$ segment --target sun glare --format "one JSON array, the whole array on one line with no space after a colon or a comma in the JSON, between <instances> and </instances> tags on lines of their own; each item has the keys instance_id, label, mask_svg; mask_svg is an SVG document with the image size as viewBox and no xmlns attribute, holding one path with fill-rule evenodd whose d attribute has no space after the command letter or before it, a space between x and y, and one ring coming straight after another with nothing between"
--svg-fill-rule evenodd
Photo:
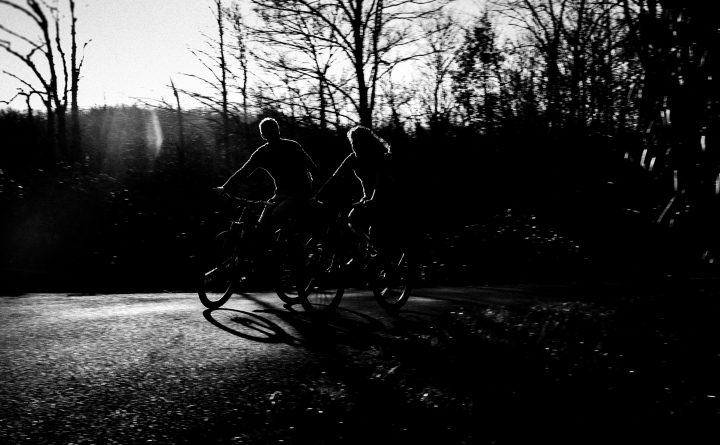
<instances>
[{"instance_id":1,"label":"sun glare","mask_svg":"<svg viewBox=\"0 0 720 445\"><path fill-rule=\"evenodd\" d=\"M159 153L163 142L163 134L158 116L154 109L150 109L145 125L145 130L146 146L154 151L153 155L156 157Z\"/></svg>"}]
</instances>

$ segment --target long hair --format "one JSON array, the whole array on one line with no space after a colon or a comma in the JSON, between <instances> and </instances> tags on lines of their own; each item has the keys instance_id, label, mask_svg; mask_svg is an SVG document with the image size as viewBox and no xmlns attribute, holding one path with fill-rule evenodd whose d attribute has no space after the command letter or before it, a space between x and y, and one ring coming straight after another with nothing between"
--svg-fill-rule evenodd
<instances>
[{"instance_id":1,"label":"long hair","mask_svg":"<svg viewBox=\"0 0 720 445\"><path fill-rule=\"evenodd\" d=\"M384 140L368 128L359 125L352 128L348 131L347 136L353 151L358 157L369 157L373 158L380 157L391 152L390 145Z\"/></svg>"}]
</instances>

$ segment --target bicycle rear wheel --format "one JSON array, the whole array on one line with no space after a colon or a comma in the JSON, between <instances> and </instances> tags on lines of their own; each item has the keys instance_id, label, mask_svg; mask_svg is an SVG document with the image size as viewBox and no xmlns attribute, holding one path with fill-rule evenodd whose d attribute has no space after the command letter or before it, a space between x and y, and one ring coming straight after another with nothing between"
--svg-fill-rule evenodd
<instances>
[{"instance_id":1,"label":"bicycle rear wheel","mask_svg":"<svg viewBox=\"0 0 720 445\"><path fill-rule=\"evenodd\" d=\"M413 272L412 265L410 258L406 251L402 250L397 251L378 256L374 259L371 269L371 287L375 298L380 306L389 311L397 311L407 302L411 294L412 288L412 276Z\"/></svg>"},{"instance_id":2,"label":"bicycle rear wheel","mask_svg":"<svg viewBox=\"0 0 720 445\"><path fill-rule=\"evenodd\" d=\"M344 293L342 270L339 263L339 257L332 245L312 237L304 246L303 261L299 268L297 287L303 309L308 313L317 314L330 313L337 309Z\"/></svg>"},{"instance_id":3,"label":"bicycle rear wheel","mask_svg":"<svg viewBox=\"0 0 720 445\"><path fill-rule=\"evenodd\" d=\"M219 308L227 302L232 295L238 282L240 261L238 257L237 246L233 239L230 231L225 231L216 236L202 258L202 269L203 273L198 288L198 294L201 304L210 309Z\"/></svg>"}]
</instances>

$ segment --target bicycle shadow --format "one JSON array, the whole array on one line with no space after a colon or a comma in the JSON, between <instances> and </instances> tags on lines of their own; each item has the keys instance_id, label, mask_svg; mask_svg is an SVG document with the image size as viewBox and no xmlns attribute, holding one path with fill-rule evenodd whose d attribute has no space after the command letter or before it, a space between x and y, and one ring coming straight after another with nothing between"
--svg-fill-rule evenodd
<instances>
[{"instance_id":1,"label":"bicycle shadow","mask_svg":"<svg viewBox=\"0 0 720 445\"><path fill-rule=\"evenodd\" d=\"M217 309L206 309L203 313L204 318L214 326L224 331L247 340L263 343L283 343L291 345L297 345L301 341L291 335L276 323L265 317L245 311L226 308L219 308Z\"/></svg>"},{"instance_id":2,"label":"bicycle shadow","mask_svg":"<svg viewBox=\"0 0 720 445\"><path fill-rule=\"evenodd\" d=\"M225 308L212 310L206 310L203 314L210 323L226 332L247 340L263 343L281 343L323 352L334 353L341 347L349 347L356 350L365 350L395 346L411 337L425 337L446 329L444 319L436 314L414 310L403 310L388 315L385 321L361 311L340 307L332 313L320 318L295 309L296 305L288 304L278 306L252 294L241 294L242 297L261 306L251 312Z\"/></svg>"},{"instance_id":3,"label":"bicycle shadow","mask_svg":"<svg viewBox=\"0 0 720 445\"><path fill-rule=\"evenodd\" d=\"M350 343L361 347L360 339L367 333L385 327L380 321L366 314L340 308L337 313L320 321L302 311L297 311L291 304L285 304L280 308L250 294L240 294L242 298L253 302L262 307L251 312L229 308L207 309L203 312L204 318L214 326L224 331L244 339L261 343L282 343L297 347L320 348L339 343ZM275 318L278 322L272 320L269 316ZM293 335L290 330L298 334Z\"/></svg>"},{"instance_id":4,"label":"bicycle shadow","mask_svg":"<svg viewBox=\"0 0 720 445\"><path fill-rule=\"evenodd\" d=\"M275 325L281 324L287 328L283 331L288 335L297 339L295 345L315 350L329 352L342 345L360 349L366 349L373 346L374 335L387 329L386 325L378 319L366 313L357 311L342 307L337 308L333 313L320 317L306 313L303 309L296 310L297 304L285 304L281 306L276 305L250 294L244 294L244 298L257 304L260 308L254 310L255 316L262 317L260 314L271 316L279 321ZM295 332L295 336L291 335L288 331Z\"/></svg>"}]
</instances>

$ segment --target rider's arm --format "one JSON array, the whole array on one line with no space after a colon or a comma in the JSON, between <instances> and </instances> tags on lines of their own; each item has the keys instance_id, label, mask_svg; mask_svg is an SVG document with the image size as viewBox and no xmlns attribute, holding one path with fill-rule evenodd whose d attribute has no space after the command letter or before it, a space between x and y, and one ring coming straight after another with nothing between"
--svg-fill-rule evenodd
<instances>
[{"instance_id":1,"label":"rider's arm","mask_svg":"<svg viewBox=\"0 0 720 445\"><path fill-rule=\"evenodd\" d=\"M363 189L364 195L360 203L366 204L374 202L377 202L379 195L383 200L388 191L388 189L391 185L391 174L388 163L387 158L382 158L377 162L374 174L371 179L372 183L366 183L361 180L363 184Z\"/></svg>"},{"instance_id":2,"label":"rider's arm","mask_svg":"<svg viewBox=\"0 0 720 445\"><path fill-rule=\"evenodd\" d=\"M315 194L316 197L320 195L325 188L337 177L342 175L347 169L352 169L354 162L355 154L351 153L344 159L333 173L317 190Z\"/></svg>"},{"instance_id":3,"label":"rider's arm","mask_svg":"<svg viewBox=\"0 0 720 445\"><path fill-rule=\"evenodd\" d=\"M317 181L319 177L319 170L317 166L313 160L305 150L300 145L300 149L303 154L305 164L304 166L306 171L310 173L313 181Z\"/></svg>"},{"instance_id":4,"label":"rider's arm","mask_svg":"<svg viewBox=\"0 0 720 445\"><path fill-rule=\"evenodd\" d=\"M227 188L232 184L242 182L260 166L261 151L262 146L255 151L245 163L245 164L229 177L225 183L220 187Z\"/></svg>"}]
</instances>

